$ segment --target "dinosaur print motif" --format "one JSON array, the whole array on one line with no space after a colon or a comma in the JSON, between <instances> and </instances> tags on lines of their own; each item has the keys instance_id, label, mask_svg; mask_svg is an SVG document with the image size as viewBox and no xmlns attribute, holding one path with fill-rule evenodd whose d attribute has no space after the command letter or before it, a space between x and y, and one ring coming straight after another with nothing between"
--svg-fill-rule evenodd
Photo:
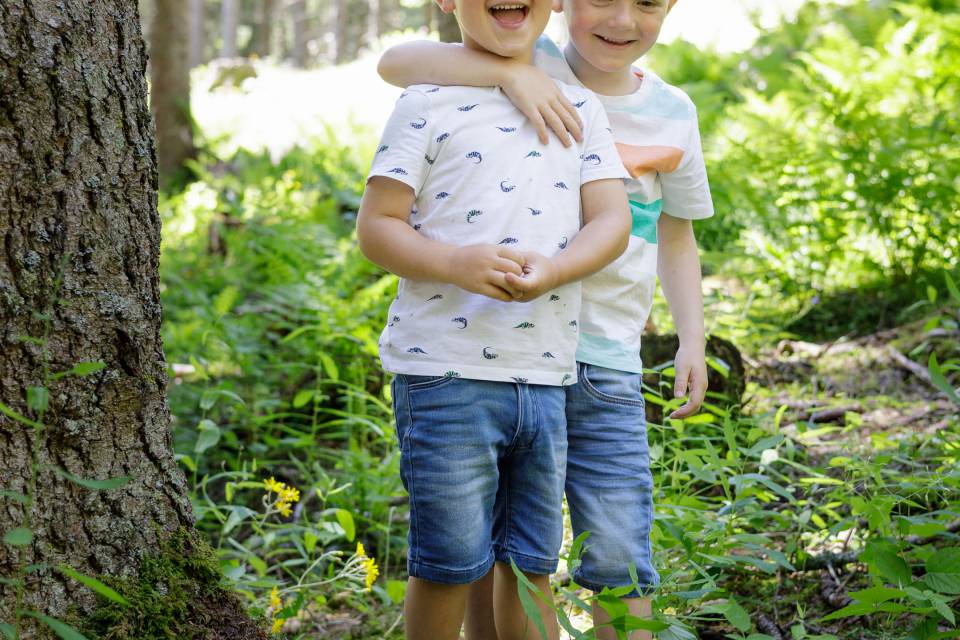
<instances>
[{"instance_id":1,"label":"dinosaur print motif","mask_svg":"<svg viewBox=\"0 0 960 640\"><path fill-rule=\"evenodd\" d=\"M408 349L407 348L407 352L413 354L419 354L428 355L426 351L419 347L412 347Z\"/></svg>"},{"instance_id":2,"label":"dinosaur print motif","mask_svg":"<svg viewBox=\"0 0 960 640\"><path fill-rule=\"evenodd\" d=\"M568 243L568 239L565 235L559 243L558 242L558 247L562 250L566 248Z\"/></svg>"},{"instance_id":3,"label":"dinosaur print motif","mask_svg":"<svg viewBox=\"0 0 960 640\"><path fill-rule=\"evenodd\" d=\"M427 90L426 93L435 93L440 91L440 87L434 87L434 88Z\"/></svg>"},{"instance_id":4,"label":"dinosaur print motif","mask_svg":"<svg viewBox=\"0 0 960 640\"><path fill-rule=\"evenodd\" d=\"M428 299L427 302L443 299L443 295L441 294L436 294Z\"/></svg>"},{"instance_id":5,"label":"dinosaur print motif","mask_svg":"<svg viewBox=\"0 0 960 640\"><path fill-rule=\"evenodd\" d=\"M562 380L561 385L566 385L567 382L572 378L572 374L565 374Z\"/></svg>"},{"instance_id":6,"label":"dinosaur print motif","mask_svg":"<svg viewBox=\"0 0 960 640\"><path fill-rule=\"evenodd\" d=\"M457 323L461 325L458 329L463 329L467 328L468 324L468 322L466 318L460 317L456 317L451 320L451 321L455 323Z\"/></svg>"},{"instance_id":7,"label":"dinosaur print motif","mask_svg":"<svg viewBox=\"0 0 960 640\"><path fill-rule=\"evenodd\" d=\"M422 129L426 126L427 122L422 116L417 119L421 122L409 122L410 126L415 129Z\"/></svg>"},{"instance_id":8,"label":"dinosaur print motif","mask_svg":"<svg viewBox=\"0 0 960 640\"><path fill-rule=\"evenodd\" d=\"M477 151L473 151L468 153L467 153L465 157L467 158L471 158L476 159L476 163L478 164L482 162L482 155Z\"/></svg>"},{"instance_id":9,"label":"dinosaur print motif","mask_svg":"<svg viewBox=\"0 0 960 640\"><path fill-rule=\"evenodd\" d=\"M505 193L509 193L515 189L515 185L510 185L508 181L505 180L500 182L500 189Z\"/></svg>"},{"instance_id":10,"label":"dinosaur print motif","mask_svg":"<svg viewBox=\"0 0 960 640\"><path fill-rule=\"evenodd\" d=\"M505 133L510 133L516 131L516 127L498 127L500 126L496 127L496 128Z\"/></svg>"},{"instance_id":11,"label":"dinosaur print motif","mask_svg":"<svg viewBox=\"0 0 960 640\"><path fill-rule=\"evenodd\" d=\"M527 158L533 157L535 158L542 157L541 153L535 150L528 152L528 154L524 157Z\"/></svg>"},{"instance_id":12,"label":"dinosaur print motif","mask_svg":"<svg viewBox=\"0 0 960 640\"><path fill-rule=\"evenodd\" d=\"M435 140L436 143L441 143L450 137L450 133L444 133L440 134Z\"/></svg>"},{"instance_id":13,"label":"dinosaur print motif","mask_svg":"<svg viewBox=\"0 0 960 640\"><path fill-rule=\"evenodd\" d=\"M586 100L582 100L573 104L574 107L579 109L585 105L587 101Z\"/></svg>"},{"instance_id":14,"label":"dinosaur print motif","mask_svg":"<svg viewBox=\"0 0 960 640\"><path fill-rule=\"evenodd\" d=\"M433 165L435 161L435 158L430 158L428 154L424 154L424 159L427 163L429 165Z\"/></svg>"},{"instance_id":15,"label":"dinosaur print motif","mask_svg":"<svg viewBox=\"0 0 960 640\"><path fill-rule=\"evenodd\" d=\"M560 300L560 296L556 295L557 294L552 294L549 299L551 301L556 301Z\"/></svg>"},{"instance_id":16,"label":"dinosaur print motif","mask_svg":"<svg viewBox=\"0 0 960 640\"><path fill-rule=\"evenodd\" d=\"M419 231L422 225L420 224L415 224L414 226L413 224L413 229Z\"/></svg>"},{"instance_id":17,"label":"dinosaur print motif","mask_svg":"<svg viewBox=\"0 0 960 640\"><path fill-rule=\"evenodd\" d=\"M493 351L491 347L484 347L482 351L483 357L488 360L496 359L500 356L495 352Z\"/></svg>"},{"instance_id":18,"label":"dinosaur print motif","mask_svg":"<svg viewBox=\"0 0 960 640\"><path fill-rule=\"evenodd\" d=\"M559 189L565 190L569 190L568 186L562 181L556 182L553 186Z\"/></svg>"},{"instance_id":19,"label":"dinosaur print motif","mask_svg":"<svg viewBox=\"0 0 960 640\"><path fill-rule=\"evenodd\" d=\"M376 155L381 153L389 149L389 145L381 145L377 150L375 154Z\"/></svg>"},{"instance_id":20,"label":"dinosaur print motif","mask_svg":"<svg viewBox=\"0 0 960 640\"><path fill-rule=\"evenodd\" d=\"M483 214L484 213L480 210L475 209L468 212L466 218L467 223L473 224L475 218Z\"/></svg>"},{"instance_id":21,"label":"dinosaur print motif","mask_svg":"<svg viewBox=\"0 0 960 640\"><path fill-rule=\"evenodd\" d=\"M515 377L511 376L511 379L515 381L516 383L520 384L524 384L528 383L528 379L527 378L519 377Z\"/></svg>"},{"instance_id":22,"label":"dinosaur print motif","mask_svg":"<svg viewBox=\"0 0 960 640\"><path fill-rule=\"evenodd\" d=\"M457 378L461 377L461 375L458 371L450 370L445 372L443 377L448 378Z\"/></svg>"},{"instance_id":23,"label":"dinosaur print motif","mask_svg":"<svg viewBox=\"0 0 960 640\"><path fill-rule=\"evenodd\" d=\"M602 161L599 155L595 154L591 154L582 159L585 162L590 162L592 161L594 165L599 165Z\"/></svg>"},{"instance_id":24,"label":"dinosaur print motif","mask_svg":"<svg viewBox=\"0 0 960 640\"><path fill-rule=\"evenodd\" d=\"M468 112L473 110L474 108L478 106L478 104L473 104L471 105L466 105L459 107L458 106L458 111L464 112Z\"/></svg>"},{"instance_id":25,"label":"dinosaur print motif","mask_svg":"<svg viewBox=\"0 0 960 640\"><path fill-rule=\"evenodd\" d=\"M407 171L402 168L398 167L396 167L389 170L388 173L394 173L400 175L408 175Z\"/></svg>"},{"instance_id":26,"label":"dinosaur print motif","mask_svg":"<svg viewBox=\"0 0 960 640\"><path fill-rule=\"evenodd\" d=\"M555 356L550 352L545 352L542 354L542 358L549 359L555 359Z\"/></svg>"},{"instance_id":27,"label":"dinosaur print motif","mask_svg":"<svg viewBox=\"0 0 960 640\"><path fill-rule=\"evenodd\" d=\"M516 244L518 241L516 238L512 237L506 237L497 244L504 245Z\"/></svg>"},{"instance_id":28,"label":"dinosaur print motif","mask_svg":"<svg viewBox=\"0 0 960 640\"><path fill-rule=\"evenodd\" d=\"M538 216L542 214L542 210L531 208L533 207L527 207L533 216Z\"/></svg>"},{"instance_id":29,"label":"dinosaur print motif","mask_svg":"<svg viewBox=\"0 0 960 640\"><path fill-rule=\"evenodd\" d=\"M530 329L535 328L535 324L527 321L524 321L517 325L512 328L519 329Z\"/></svg>"},{"instance_id":30,"label":"dinosaur print motif","mask_svg":"<svg viewBox=\"0 0 960 640\"><path fill-rule=\"evenodd\" d=\"M577 320L573 320L569 322L569 326L573 327L575 330L578 326L578 324Z\"/></svg>"},{"instance_id":31,"label":"dinosaur print motif","mask_svg":"<svg viewBox=\"0 0 960 640\"><path fill-rule=\"evenodd\" d=\"M437 194L436 193L435 199L437 200L441 200L446 198L452 195L445 191L442 191Z\"/></svg>"}]
</instances>

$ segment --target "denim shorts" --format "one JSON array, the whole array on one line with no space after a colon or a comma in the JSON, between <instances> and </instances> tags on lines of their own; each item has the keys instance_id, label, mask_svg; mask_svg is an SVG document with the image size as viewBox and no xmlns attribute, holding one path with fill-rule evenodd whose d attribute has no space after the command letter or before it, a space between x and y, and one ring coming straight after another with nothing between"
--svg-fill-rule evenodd
<instances>
[{"instance_id":1,"label":"denim shorts","mask_svg":"<svg viewBox=\"0 0 960 640\"><path fill-rule=\"evenodd\" d=\"M508 563L513 560L523 572L545 575L556 571L562 535L562 500L566 459L565 390L561 387L508 383L449 377L433 377L397 374L391 387L401 454L401 478L409 495L410 513L408 575L435 583L462 584L473 582L487 574L495 560Z\"/></svg>"},{"instance_id":2,"label":"denim shorts","mask_svg":"<svg viewBox=\"0 0 960 640\"><path fill-rule=\"evenodd\" d=\"M641 389L641 374L620 371L578 362L578 383L566 388L567 402L568 442L566 492L574 536L589 530L580 564L572 576L575 582L594 591L630 585L629 563L635 564L641 591L646 592L660 582L653 564L649 532L653 521L652 479L646 430L645 407ZM630 596L643 595L635 590Z\"/></svg>"}]
</instances>

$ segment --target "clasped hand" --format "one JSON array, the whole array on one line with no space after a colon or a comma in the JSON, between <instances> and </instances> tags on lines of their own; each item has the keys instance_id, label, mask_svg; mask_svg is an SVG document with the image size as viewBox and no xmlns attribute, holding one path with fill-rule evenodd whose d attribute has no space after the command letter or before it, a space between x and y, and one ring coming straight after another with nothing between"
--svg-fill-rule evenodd
<instances>
[{"instance_id":1,"label":"clasped hand","mask_svg":"<svg viewBox=\"0 0 960 640\"><path fill-rule=\"evenodd\" d=\"M518 301L527 302L556 287L559 281L559 271L552 259L535 252L522 252L498 245L473 245L456 249L451 255L449 269L452 284L470 292L480 294L504 302Z\"/></svg>"}]
</instances>

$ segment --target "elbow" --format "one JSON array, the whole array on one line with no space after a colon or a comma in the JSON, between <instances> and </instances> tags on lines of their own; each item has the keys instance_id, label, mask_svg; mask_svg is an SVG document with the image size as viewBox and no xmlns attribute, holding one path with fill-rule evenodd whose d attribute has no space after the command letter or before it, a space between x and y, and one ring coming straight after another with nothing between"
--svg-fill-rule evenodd
<instances>
[{"instance_id":1,"label":"elbow","mask_svg":"<svg viewBox=\"0 0 960 640\"><path fill-rule=\"evenodd\" d=\"M381 57L377 65L377 72L381 79L391 85L403 88L404 85L401 83L400 72L401 66L394 63L392 49L388 49Z\"/></svg>"}]
</instances>

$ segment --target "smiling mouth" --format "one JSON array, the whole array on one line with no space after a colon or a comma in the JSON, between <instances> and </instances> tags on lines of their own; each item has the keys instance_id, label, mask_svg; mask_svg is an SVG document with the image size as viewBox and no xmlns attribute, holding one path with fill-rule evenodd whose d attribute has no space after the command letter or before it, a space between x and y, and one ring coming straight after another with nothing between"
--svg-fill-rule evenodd
<instances>
[{"instance_id":1,"label":"smiling mouth","mask_svg":"<svg viewBox=\"0 0 960 640\"><path fill-rule=\"evenodd\" d=\"M529 12L529 7L521 3L502 3L491 6L488 10L492 17L500 24L504 26L517 26L523 22Z\"/></svg>"},{"instance_id":2,"label":"smiling mouth","mask_svg":"<svg viewBox=\"0 0 960 640\"><path fill-rule=\"evenodd\" d=\"M633 40L623 40L612 38L606 37L598 34L594 34L598 39L605 43L609 45L620 47L625 47L632 44L637 41Z\"/></svg>"}]
</instances>

